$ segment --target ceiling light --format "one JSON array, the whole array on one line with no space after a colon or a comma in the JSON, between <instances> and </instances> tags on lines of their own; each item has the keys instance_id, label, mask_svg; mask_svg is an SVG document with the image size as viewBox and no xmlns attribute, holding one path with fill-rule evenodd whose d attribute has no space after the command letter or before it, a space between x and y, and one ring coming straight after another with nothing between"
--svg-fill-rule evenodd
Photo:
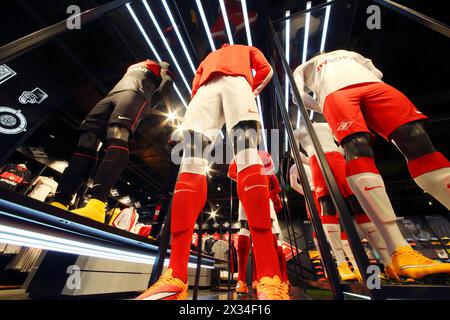
<instances>
[{"instance_id":1,"label":"ceiling light","mask_svg":"<svg viewBox=\"0 0 450 320\"><path fill-rule=\"evenodd\" d=\"M220 5L222 13L223 18L225 25L228 37L229 43L232 45L234 45L234 41L232 35L230 26L227 14L225 5L224 0L219 0Z\"/></svg>"},{"instance_id":2,"label":"ceiling light","mask_svg":"<svg viewBox=\"0 0 450 320\"><path fill-rule=\"evenodd\" d=\"M216 190L221 191L221 188L219 187L216 188L218 189Z\"/></svg>"},{"instance_id":3,"label":"ceiling light","mask_svg":"<svg viewBox=\"0 0 450 320\"><path fill-rule=\"evenodd\" d=\"M202 21L204 27L207 34L207 35L212 51L215 51L216 49L209 27L205 14L201 1L202 0L196 0L197 7L199 11Z\"/></svg>"},{"instance_id":4,"label":"ceiling light","mask_svg":"<svg viewBox=\"0 0 450 320\"><path fill-rule=\"evenodd\" d=\"M304 37L303 51L302 60L302 64L306 62L308 45L309 35L310 22L311 14L312 13L308 12L306 14L305 26ZM299 128L300 124L301 114L299 109L298 111L297 122L297 126L295 127ZM307 2L306 7L307 10L311 8L311 2ZM310 116L312 120L313 113L311 116Z\"/></svg>"},{"instance_id":5,"label":"ceiling light","mask_svg":"<svg viewBox=\"0 0 450 320\"><path fill-rule=\"evenodd\" d=\"M170 112L167 114L167 118L169 121L173 121L176 120L176 112Z\"/></svg>"},{"instance_id":6,"label":"ceiling light","mask_svg":"<svg viewBox=\"0 0 450 320\"><path fill-rule=\"evenodd\" d=\"M196 69L192 60L190 56L187 48L183 39L176 23L173 16L167 3L167 0L162 0L163 5L168 15L172 25L173 25L175 32L184 52L187 59L192 70L194 74L196 73Z\"/></svg>"},{"instance_id":7,"label":"ceiling light","mask_svg":"<svg viewBox=\"0 0 450 320\"><path fill-rule=\"evenodd\" d=\"M248 45L250 46L254 45L252 43L252 39L249 21L246 0L241 0L241 4L243 12L245 28L246 29L247 41Z\"/></svg>"},{"instance_id":8,"label":"ceiling light","mask_svg":"<svg viewBox=\"0 0 450 320\"><path fill-rule=\"evenodd\" d=\"M329 19L330 15L331 5L328 5L326 8L325 18L324 23L324 25L322 33L320 48L320 51L324 51L325 49L326 40L327 36L327 32L329 23ZM312 110L311 109L310 118L312 120L314 115L314 111ZM330 2L332 0L327 0L327 2ZM315 99L315 93L313 98Z\"/></svg>"},{"instance_id":9,"label":"ceiling light","mask_svg":"<svg viewBox=\"0 0 450 320\"><path fill-rule=\"evenodd\" d=\"M290 63L290 18L285 21L285 56L288 63L289 65ZM290 95L289 90L290 86L289 85L289 81L287 73L285 75L285 107L287 111L288 115L289 113L289 99ZM287 153L288 149L288 137L287 130L285 130L285 150ZM285 14L286 17L290 17L290 11L288 10Z\"/></svg>"},{"instance_id":10,"label":"ceiling light","mask_svg":"<svg viewBox=\"0 0 450 320\"><path fill-rule=\"evenodd\" d=\"M149 15L154 25L158 32L158 33L174 63L189 93L192 94L192 92L191 87L186 78L183 71L180 66L176 58L163 33L161 28L158 23L152 11L147 2L148 1L142 0L147 12Z\"/></svg>"},{"instance_id":11,"label":"ceiling light","mask_svg":"<svg viewBox=\"0 0 450 320\"><path fill-rule=\"evenodd\" d=\"M162 60L156 49L145 31L143 27L129 3L127 3L126 6L135 23L140 31L146 42L147 43L158 62L162 61ZM185 107L187 107L187 104L180 92L176 84L174 82L173 86L178 96L182 102Z\"/></svg>"}]
</instances>

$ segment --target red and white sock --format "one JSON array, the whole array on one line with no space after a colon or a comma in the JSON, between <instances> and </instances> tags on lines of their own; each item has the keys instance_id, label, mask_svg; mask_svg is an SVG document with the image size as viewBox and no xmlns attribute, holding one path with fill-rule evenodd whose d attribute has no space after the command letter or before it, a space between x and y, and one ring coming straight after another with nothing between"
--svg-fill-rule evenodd
<instances>
[{"instance_id":1,"label":"red and white sock","mask_svg":"<svg viewBox=\"0 0 450 320\"><path fill-rule=\"evenodd\" d=\"M175 188L172 206L171 229L172 237L171 254L169 268L173 268L173 277L177 278L186 283L188 278L187 272L189 259L191 238L198 215L205 205L207 194L207 180L205 175L185 172L182 172L179 177Z\"/></svg>"},{"instance_id":2,"label":"red and white sock","mask_svg":"<svg viewBox=\"0 0 450 320\"><path fill-rule=\"evenodd\" d=\"M365 237L380 256L381 259L384 266L389 266L391 262L391 257L388 252L385 240L382 237L378 229L375 225L370 219L367 215L363 214L364 215L356 215L355 220Z\"/></svg>"},{"instance_id":3,"label":"red and white sock","mask_svg":"<svg viewBox=\"0 0 450 320\"><path fill-rule=\"evenodd\" d=\"M441 203L450 211L450 162L439 152L435 152L433 153L427 154L408 162L408 167L411 175L418 186L431 195Z\"/></svg>"},{"instance_id":4,"label":"red and white sock","mask_svg":"<svg viewBox=\"0 0 450 320\"><path fill-rule=\"evenodd\" d=\"M384 183L376 167L374 159L369 157L362 157L346 162L346 172L347 180L351 188L364 210L369 216L378 229L386 243L388 251L390 255L399 247L408 245L397 225L396 220L397 219L389 198L386 192Z\"/></svg>"},{"instance_id":5,"label":"red and white sock","mask_svg":"<svg viewBox=\"0 0 450 320\"><path fill-rule=\"evenodd\" d=\"M277 261L277 255L273 243L270 214L268 180L267 176L263 175L263 166L259 164L253 164L238 172L238 181L237 186L239 198L247 215L253 242L254 252L256 260L256 267L259 279L266 276L273 277L276 275L281 278L281 273Z\"/></svg>"},{"instance_id":6,"label":"red and white sock","mask_svg":"<svg viewBox=\"0 0 450 320\"><path fill-rule=\"evenodd\" d=\"M241 232L240 233L238 237L238 246L237 250L238 256L238 280L242 281L246 283L248 258L250 250L250 236Z\"/></svg>"},{"instance_id":7,"label":"red and white sock","mask_svg":"<svg viewBox=\"0 0 450 320\"><path fill-rule=\"evenodd\" d=\"M326 236L332 250L337 261L338 265L346 262L345 255L341 239L341 228L338 219L337 215L329 216L331 215L322 216L322 222L325 233Z\"/></svg>"}]
</instances>

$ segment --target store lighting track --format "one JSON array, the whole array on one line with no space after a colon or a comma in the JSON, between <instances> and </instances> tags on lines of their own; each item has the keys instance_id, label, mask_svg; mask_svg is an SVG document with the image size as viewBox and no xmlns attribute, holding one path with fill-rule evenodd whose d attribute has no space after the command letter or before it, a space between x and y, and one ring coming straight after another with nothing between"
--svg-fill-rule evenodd
<instances>
[{"instance_id":1,"label":"store lighting track","mask_svg":"<svg viewBox=\"0 0 450 320\"><path fill-rule=\"evenodd\" d=\"M158 22L146 0L141 0L154 25L157 30L157 31L172 60L175 65L189 93L192 94L191 86L189 84L185 76L183 71L178 62L173 52L166 39Z\"/></svg>"},{"instance_id":2,"label":"store lighting track","mask_svg":"<svg viewBox=\"0 0 450 320\"><path fill-rule=\"evenodd\" d=\"M188 61L190 66L193 73L194 75L196 72L196 67L195 67L182 36L176 23L172 13L167 3L167 0L162 0L162 3L169 18L172 25L173 26L178 39L182 47L184 53Z\"/></svg>"},{"instance_id":3,"label":"store lighting track","mask_svg":"<svg viewBox=\"0 0 450 320\"><path fill-rule=\"evenodd\" d=\"M232 35L227 13L225 5L224 0L219 0L220 5L223 18L224 22L228 37L229 43L230 45L234 45L234 40Z\"/></svg>"},{"instance_id":4,"label":"store lighting track","mask_svg":"<svg viewBox=\"0 0 450 320\"><path fill-rule=\"evenodd\" d=\"M324 51L326 42L328 28L330 15L331 5L328 5L326 8L325 18L324 23L324 27L322 33L320 48L320 51ZM310 115L310 119L312 120L314 115L314 111L311 111ZM327 2L333 1L331 0L327 0Z\"/></svg>"},{"instance_id":5,"label":"store lighting track","mask_svg":"<svg viewBox=\"0 0 450 320\"><path fill-rule=\"evenodd\" d=\"M290 63L290 19L286 19L285 24L285 56L288 63L289 65ZM287 111L288 115L289 113L289 100L290 95L289 90L290 88L289 83L289 79L287 73L285 75L285 107ZM287 153L288 149L288 137L287 130L285 130L285 150ZM285 17L290 17L290 12L289 10L285 12Z\"/></svg>"},{"instance_id":6,"label":"store lighting track","mask_svg":"<svg viewBox=\"0 0 450 320\"><path fill-rule=\"evenodd\" d=\"M162 61L161 57L156 50L156 49L146 33L142 25L136 15L134 11L129 3L127 3L126 6L135 23L140 31L145 40L153 54L157 60L158 62ZM178 88L176 84L174 82L173 86L178 96L182 102L182 104L187 108L187 104L184 98Z\"/></svg>"},{"instance_id":7,"label":"store lighting track","mask_svg":"<svg viewBox=\"0 0 450 320\"><path fill-rule=\"evenodd\" d=\"M204 28L207 34L207 35L212 51L215 51L216 49L208 23L201 1L202 0L196 0L196 4L199 11Z\"/></svg>"}]
</instances>

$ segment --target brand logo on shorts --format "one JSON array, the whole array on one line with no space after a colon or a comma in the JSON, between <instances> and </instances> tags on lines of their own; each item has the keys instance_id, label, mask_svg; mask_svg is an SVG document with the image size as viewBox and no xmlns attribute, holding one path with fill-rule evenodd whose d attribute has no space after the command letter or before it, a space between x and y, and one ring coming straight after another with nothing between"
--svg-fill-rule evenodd
<instances>
[{"instance_id":1,"label":"brand logo on shorts","mask_svg":"<svg viewBox=\"0 0 450 320\"><path fill-rule=\"evenodd\" d=\"M383 188L383 186L379 186L367 187L366 185L365 190L368 191L378 188Z\"/></svg>"},{"instance_id":2,"label":"brand logo on shorts","mask_svg":"<svg viewBox=\"0 0 450 320\"><path fill-rule=\"evenodd\" d=\"M320 188L316 188L315 191L317 193L319 193L323 191L325 189L318 187Z\"/></svg>"},{"instance_id":3,"label":"brand logo on shorts","mask_svg":"<svg viewBox=\"0 0 450 320\"><path fill-rule=\"evenodd\" d=\"M343 131L348 130L353 123L354 121L345 120L345 121L340 122L338 126L337 131Z\"/></svg>"},{"instance_id":4,"label":"brand logo on shorts","mask_svg":"<svg viewBox=\"0 0 450 320\"><path fill-rule=\"evenodd\" d=\"M257 114L259 112L254 110L253 111L250 107L248 110L249 113L253 113Z\"/></svg>"},{"instance_id":5,"label":"brand logo on shorts","mask_svg":"<svg viewBox=\"0 0 450 320\"><path fill-rule=\"evenodd\" d=\"M121 120L127 120L131 121L132 120L127 117L119 116L118 115L118 119Z\"/></svg>"}]
</instances>

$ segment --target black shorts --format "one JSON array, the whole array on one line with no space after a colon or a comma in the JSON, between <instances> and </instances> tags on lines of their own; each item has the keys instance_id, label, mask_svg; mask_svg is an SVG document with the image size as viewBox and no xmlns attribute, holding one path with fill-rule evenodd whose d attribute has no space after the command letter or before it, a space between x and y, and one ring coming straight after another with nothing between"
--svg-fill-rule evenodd
<instances>
[{"instance_id":1,"label":"black shorts","mask_svg":"<svg viewBox=\"0 0 450 320\"><path fill-rule=\"evenodd\" d=\"M150 114L151 109L147 101L139 94L133 91L124 91L111 94L106 97L97 103L80 126L80 130L96 133L100 137L105 137L108 125L117 124L130 130L131 133L134 133L141 120Z\"/></svg>"}]
</instances>

